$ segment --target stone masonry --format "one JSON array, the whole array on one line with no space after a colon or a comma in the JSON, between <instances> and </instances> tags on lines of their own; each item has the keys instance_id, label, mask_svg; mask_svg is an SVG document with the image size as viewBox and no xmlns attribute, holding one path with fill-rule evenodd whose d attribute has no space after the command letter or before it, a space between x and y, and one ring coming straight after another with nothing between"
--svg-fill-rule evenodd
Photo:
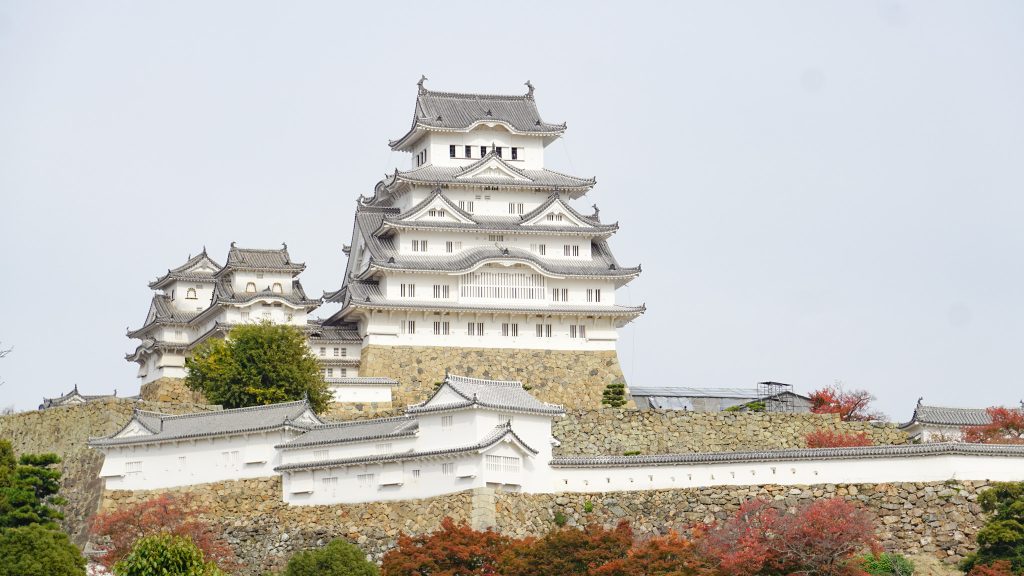
<instances>
[{"instance_id":1,"label":"stone masonry","mask_svg":"<svg viewBox=\"0 0 1024 576\"><path fill-rule=\"evenodd\" d=\"M625 380L615 351L567 351L512 349L389 346L372 345L362 348L359 375L364 376L386 376L398 380L399 385L395 390L394 404L400 406L424 401L443 378L446 372L478 378L520 380L542 401L560 404L568 408L600 408L603 392L608 384Z\"/></svg>"},{"instance_id":2,"label":"stone masonry","mask_svg":"<svg viewBox=\"0 0 1024 576\"><path fill-rule=\"evenodd\" d=\"M61 526L77 545L84 545L88 538L88 523L98 506L103 489L102 480L98 477L104 456L86 446L88 438L112 434L120 429L129 419L134 408L172 413L180 413L219 409L218 407L195 404L159 403L111 398L74 406L58 407L0 417L0 439L10 440L16 454L29 453L55 453L62 458L61 468L62 474L60 494L69 501L62 509L65 516Z\"/></svg>"},{"instance_id":3,"label":"stone masonry","mask_svg":"<svg viewBox=\"0 0 1024 576\"><path fill-rule=\"evenodd\" d=\"M205 404L206 400L201 392L193 391L186 386L183 379L164 377L140 386L140 398L147 401L156 402L166 402L200 404Z\"/></svg>"},{"instance_id":4,"label":"stone masonry","mask_svg":"<svg viewBox=\"0 0 1024 576\"><path fill-rule=\"evenodd\" d=\"M429 499L352 505L288 506L280 500L280 478L215 483L166 491L188 497L188 506L223 532L247 567L243 574L257 575L281 567L295 551L324 545L333 538L346 538L377 559L395 545L400 532L414 535L435 531L446 515L479 528L490 526L505 534L518 537L542 534L555 527L555 513L565 514L569 527L596 523L611 527L622 519L629 520L639 538L728 517L744 501L754 497L771 499L789 507L817 498L841 497L862 506L876 518L877 533L885 550L911 554L926 554L952 564L974 549L974 536L983 523L976 496L986 485L980 482L913 483L795 486L716 487L695 489L579 494L525 494L494 491L468 491ZM154 495L146 492L106 492L101 509L108 510L136 503Z\"/></svg>"},{"instance_id":5,"label":"stone masonry","mask_svg":"<svg viewBox=\"0 0 1024 576\"><path fill-rule=\"evenodd\" d=\"M805 436L810 432L821 429L844 433L865 433L877 445L906 444L907 436L893 424L878 424L863 422L841 422L837 415L735 412L708 413L665 410L642 411L619 409L574 410L554 422L552 434L562 444L555 449L556 456L581 456L622 455L630 451L645 454L659 454L799 448L806 447Z\"/></svg>"}]
</instances>

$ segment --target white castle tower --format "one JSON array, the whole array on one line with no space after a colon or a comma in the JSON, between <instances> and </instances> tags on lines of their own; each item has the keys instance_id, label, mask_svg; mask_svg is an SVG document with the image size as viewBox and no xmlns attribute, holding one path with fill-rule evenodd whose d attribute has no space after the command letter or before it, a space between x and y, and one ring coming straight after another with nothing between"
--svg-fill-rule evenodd
<instances>
[{"instance_id":1,"label":"white castle tower","mask_svg":"<svg viewBox=\"0 0 1024 576\"><path fill-rule=\"evenodd\" d=\"M390 376L399 381L398 401L421 402L448 371L488 378L531 381L542 400L573 406L596 407L607 384L623 381L615 351L617 330L643 313L645 307L617 305L615 290L640 275L640 267L621 266L607 244L619 225L601 222L596 205L591 214L582 214L571 205L595 186L595 179L571 176L545 168L544 149L563 134L567 126L542 121L529 81L527 94L514 96L435 92L424 88L424 78L419 81L412 126L406 134L390 143L391 149L412 154L411 169L394 172L377 184L373 196L358 200L351 245L345 247L348 263L340 290L325 295L325 300L342 305L323 325L356 328L363 339L359 373L363 376Z\"/></svg>"}]
</instances>

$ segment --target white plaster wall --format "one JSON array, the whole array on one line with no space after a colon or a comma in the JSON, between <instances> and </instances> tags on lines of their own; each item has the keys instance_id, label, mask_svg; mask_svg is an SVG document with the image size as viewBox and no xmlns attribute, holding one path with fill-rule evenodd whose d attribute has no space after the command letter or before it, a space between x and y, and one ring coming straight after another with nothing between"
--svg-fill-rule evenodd
<instances>
[{"instance_id":1,"label":"white plaster wall","mask_svg":"<svg viewBox=\"0 0 1024 576\"><path fill-rule=\"evenodd\" d=\"M495 124L494 128L480 125L468 132L460 133L428 133L411 155L411 167L416 168L414 154L425 147L429 149L427 162L439 166L466 166L480 160L480 146L486 146L489 153L492 146L503 146L503 159L513 166L523 169L541 169L544 165L544 143L542 137L513 134L501 124ZM517 160L511 160L511 147L519 148ZM464 148L467 144L472 147L470 159L465 157ZM456 145L456 158L450 158L450 145Z\"/></svg>"},{"instance_id":2,"label":"white plaster wall","mask_svg":"<svg viewBox=\"0 0 1024 576\"><path fill-rule=\"evenodd\" d=\"M392 389L388 386L376 386L340 385L327 383L332 394L334 402L343 403L378 402L390 402L392 399ZM356 369L349 369L350 373L358 371Z\"/></svg>"},{"instance_id":3,"label":"white plaster wall","mask_svg":"<svg viewBox=\"0 0 1024 576\"><path fill-rule=\"evenodd\" d=\"M281 464L322 461L335 459L350 458L379 454L406 452L416 449L419 438L414 437L409 438L377 439L360 442L312 446L293 449L287 449L279 450ZM385 449L385 445L391 449Z\"/></svg>"},{"instance_id":4,"label":"white plaster wall","mask_svg":"<svg viewBox=\"0 0 1024 576\"><path fill-rule=\"evenodd\" d=\"M233 290L237 293L245 293L248 283L252 282L255 286L256 292L272 288L276 284L280 284L283 295L288 295L292 293L292 272L273 272L237 271L230 274L230 279Z\"/></svg>"},{"instance_id":5,"label":"white plaster wall","mask_svg":"<svg viewBox=\"0 0 1024 576\"><path fill-rule=\"evenodd\" d=\"M1024 458L952 455L921 456L838 460L803 460L754 463L686 464L681 465L593 468L550 468L551 492L628 491L732 485L807 485L841 483L926 482L949 480L976 480L1013 481L1024 480Z\"/></svg>"},{"instance_id":6,"label":"white plaster wall","mask_svg":"<svg viewBox=\"0 0 1024 576\"><path fill-rule=\"evenodd\" d=\"M272 447L298 435L294 432L272 432L220 438L189 440L148 445L125 446L100 448L106 457L100 474L106 480L106 488L112 490L146 490L215 482L226 480L272 476L278 474L272 469L279 464L279 453ZM137 474L127 474L126 462L142 461L142 470ZM237 466L224 461L223 453L239 451Z\"/></svg>"},{"instance_id":7,"label":"white plaster wall","mask_svg":"<svg viewBox=\"0 0 1024 576\"><path fill-rule=\"evenodd\" d=\"M380 283L380 289L387 299L396 302L424 302L428 303L447 302L454 304L474 305L531 306L555 306L570 305L612 309L615 305L616 286L612 280L544 277L541 299L525 298L514 300L491 298L481 298L461 295L461 286L469 281L466 274L418 274L399 272L388 274ZM473 272L482 272L540 274L536 269L523 265L515 266L484 266ZM449 285L449 298L434 298L433 285ZM568 290L568 301L555 301L552 290L556 288ZM402 296L401 284L415 284L415 297ZM600 302L587 302L587 289L600 290Z\"/></svg>"}]
</instances>

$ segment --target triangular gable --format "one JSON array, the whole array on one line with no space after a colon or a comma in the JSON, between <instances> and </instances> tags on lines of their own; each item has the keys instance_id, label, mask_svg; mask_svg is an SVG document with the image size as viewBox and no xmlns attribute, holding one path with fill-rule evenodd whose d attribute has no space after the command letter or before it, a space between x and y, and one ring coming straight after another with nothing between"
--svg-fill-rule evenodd
<instances>
[{"instance_id":1,"label":"triangular gable","mask_svg":"<svg viewBox=\"0 0 1024 576\"><path fill-rule=\"evenodd\" d=\"M445 382L427 401L421 405L424 407L457 403L463 403L472 399L466 398L460 394Z\"/></svg>"},{"instance_id":2,"label":"triangular gable","mask_svg":"<svg viewBox=\"0 0 1024 576\"><path fill-rule=\"evenodd\" d=\"M583 220L578 213L562 200L561 197L554 197L531 214L524 215L522 226L554 226L577 227L592 227L593 223ZM548 214L555 215L553 219L548 219Z\"/></svg>"},{"instance_id":3,"label":"triangular gable","mask_svg":"<svg viewBox=\"0 0 1024 576\"><path fill-rule=\"evenodd\" d=\"M467 224L476 224L473 219L443 194L436 190L432 195L406 213L398 216L395 220L433 222L443 222Z\"/></svg>"},{"instance_id":4,"label":"triangular gable","mask_svg":"<svg viewBox=\"0 0 1024 576\"><path fill-rule=\"evenodd\" d=\"M137 417L133 417L120 431L115 434L112 438L124 438L144 436L149 436L154 434L154 432L148 429Z\"/></svg>"},{"instance_id":5,"label":"triangular gable","mask_svg":"<svg viewBox=\"0 0 1024 576\"><path fill-rule=\"evenodd\" d=\"M209 257L203 253L200 258L194 259L174 272L185 274L213 274L220 270L220 266Z\"/></svg>"},{"instance_id":6,"label":"triangular gable","mask_svg":"<svg viewBox=\"0 0 1024 576\"><path fill-rule=\"evenodd\" d=\"M475 166L467 167L467 170L455 177L456 180L463 179L477 179L481 178L496 179L515 180L527 182L531 180L519 173L496 156L482 160Z\"/></svg>"},{"instance_id":7,"label":"triangular gable","mask_svg":"<svg viewBox=\"0 0 1024 576\"><path fill-rule=\"evenodd\" d=\"M290 421L293 423L310 426L322 425L323 421L318 418L309 408L302 413Z\"/></svg>"},{"instance_id":8,"label":"triangular gable","mask_svg":"<svg viewBox=\"0 0 1024 576\"><path fill-rule=\"evenodd\" d=\"M532 450L524 444L513 434L508 434L494 444L482 450L480 454L502 456L519 455L527 458L531 458L536 454Z\"/></svg>"}]
</instances>

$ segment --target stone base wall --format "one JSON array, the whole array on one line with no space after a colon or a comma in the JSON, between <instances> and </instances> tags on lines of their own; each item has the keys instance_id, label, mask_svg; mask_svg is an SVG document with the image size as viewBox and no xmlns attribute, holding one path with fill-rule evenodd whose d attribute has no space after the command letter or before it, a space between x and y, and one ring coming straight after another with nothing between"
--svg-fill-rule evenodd
<instances>
[{"instance_id":1,"label":"stone base wall","mask_svg":"<svg viewBox=\"0 0 1024 576\"><path fill-rule=\"evenodd\" d=\"M87 447L89 437L103 436L115 433L128 422L134 408L174 413L180 413L219 409L219 407L194 404L158 403L111 398L79 405L52 408L0 417L0 439L10 440L16 454L29 453L57 453L62 459L61 495L69 501L63 508L64 518L62 526L76 544L84 545L87 539L88 522L98 506L103 489L102 482L98 476L104 459L101 454Z\"/></svg>"},{"instance_id":2,"label":"stone base wall","mask_svg":"<svg viewBox=\"0 0 1024 576\"><path fill-rule=\"evenodd\" d=\"M554 518L557 512L564 514L570 527L596 523L611 527L622 519L629 520L639 538L728 517L745 500L757 497L771 499L792 507L815 498L839 497L859 504L876 518L877 533L886 550L908 554L925 554L951 564L975 549L974 536L983 523L976 496L987 485L982 482L910 483L844 485L731 487L586 494L521 494L482 489L422 500L327 506L289 506L282 503L280 478L269 478L216 483L165 491L189 497L189 506L223 533L247 567L241 574L256 575L282 567L296 550L321 546L338 537L354 542L376 559L395 545L400 532L414 535L435 531L446 515L479 528L492 526L502 533L518 537L542 534L555 527ZM152 492L106 492L102 509L119 508L156 495ZM585 512L588 501L593 510Z\"/></svg>"},{"instance_id":3,"label":"stone base wall","mask_svg":"<svg viewBox=\"0 0 1024 576\"><path fill-rule=\"evenodd\" d=\"M800 448L806 447L805 436L810 432L821 429L844 433L866 433L876 445L905 444L908 436L894 424L876 424L865 422L841 422L837 415L780 413L730 412L707 413L669 410L649 410L602 409L598 410L574 410L554 422L552 433L562 444L554 449L557 456L622 455L628 451L643 454L658 454Z\"/></svg>"},{"instance_id":4,"label":"stone base wall","mask_svg":"<svg viewBox=\"0 0 1024 576\"><path fill-rule=\"evenodd\" d=\"M569 351L508 349L424 347L370 345L362 348L359 375L364 376L386 376L398 380L399 385L395 390L394 405L403 406L425 400L448 372L478 378L521 381L541 400L563 405L567 408L601 408L602 394L609 383L625 381L616 351ZM636 407L631 400L627 407Z\"/></svg>"},{"instance_id":5,"label":"stone base wall","mask_svg":"<svg viewBox=\"0 0 1024 576\"><path fill-rule=\"evenodd\" d=\"M206 404L206 400L201 392L193 391L186 386L183 379L164 377L143 385L140 390L141 399L153 402L164 402L188 404Z\"/></svg>"}]
</instances>

